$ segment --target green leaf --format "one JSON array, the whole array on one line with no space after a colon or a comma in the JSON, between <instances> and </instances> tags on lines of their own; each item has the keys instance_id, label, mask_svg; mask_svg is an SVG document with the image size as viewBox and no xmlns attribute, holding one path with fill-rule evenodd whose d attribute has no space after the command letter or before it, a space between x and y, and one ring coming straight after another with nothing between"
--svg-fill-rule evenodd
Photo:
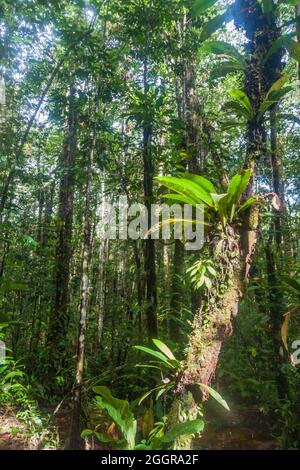
<instances>
[{"instance_id":1,"label":"green leaf","mask_svg":"<svg viewBox=\"0 0 300 470\"><path fill-rule=\"evenodd\" d=\"M213 80L218 78L223 77L230 73L245 72L245 68L241 63L234 61L227 61L220 64L211 72L210 77Z\"/></svg>"},{"instance_id":2,"label":"green leaf","mask_svg":"<svg viewBox=\"0 0 300 470\"><path fill-rule=\"evenodd\" d=\"M287 284L295 290L296 290L296 292L300 294L300 281L299 281L293 277L286 275L281 275L280 278Z\"/></svg>"},{"instance_id":3,"label":"green leaf","mask_svg":"<svg viewBox=\"0 0 300 470\"><path fill-rule=\"evenodd\" d=\"M241 196L245 190L249 182L251 174L251 169L246 169L248 170L244 170L242 174L238 174L233 177L230 182L227 189L227 194L229 195L230 201L236 204Z\"/></svg>"},{"instance_id":4,"label":"green leaf","mask_svg":"<svg viewBox=\"0 0 300 470\"><path fill-rule=\"evenodd\" d=\"M109 436L103 433L98 433L100 432L95 431L94 434L98 440L99 442L108 443L112 443L116 440L113 439Z\"/></svg>"},{"instance_id":5,"label":"green leaf","mask_svg":"<svg viewBox=\"0 0 300 470\"><path fill-rule=\"evenodd\" d=\"M171 350L170 350L166 344L161 341L157 339L152 339L153 342L158 349L166 356L170 359L176 361L176 359L174 355Z\"/></svg>"},{"instance_id":6,"label":"green leaf","mask_svg":"<svg viewBox=\"0 0 300 470\"><path fill-rule=\"evenodd\" d=\"M241 183L242 177L240 174L237 174L233 176L229 183L227 190L227 194L228 194L230 199L235 199L235 196L238 190L238 188Z\"/></svg>"},{"instance_id":7,"label":"green leaf","mask_svg":"<svg viewBox=\"0 0 300 470\"><path fill-rule=\"evenodd\" d=\"M97 406L102 410L106 410L109 415L115 423L126 440L128 449L131 450L134 448L135 442L136 428L137 424L133 414L130 408L128 401L118 399L113 397L108 387L104 386L93 386L93 391L98 395L96 399Z\"/></svg>"},{"instance_id":8,"label":"green leaf","mask_svg":"<svg viewBox=\"0 0 300 470\"><path fill-rule=\"evenodd\" d=\"M159 352L146 347L137 345L138 346L133 346L134 349L140 350L159 359L170 367L174 368L174 366L168 359L165 355Z\"/></svg>"},{"instance_id":9,"label":"green leaf","mask_svg":"<svg viewBox=\"0 0 300 470\"><path fill-rule=\"evenodd\" d=\"M264 13L268 16L276 7L273 3L273 1L271 0L258 0L261 6Z\"/></svg>"},{"instance_id":10,"label":"green leaf","mask_svg":"<svg viewBox=\"0 0 300 470\"><path fill-rule=\"evenodd\" d=\"M188 421L184 423L181 423L173 427L162 439L162 441L166 443L174 441L177 438L181 436L188 435L192 435L200 432L203 431L204 427L204 421L201 419L198 419L194 420Z\"/></svg>"},{"instance_id":11,"label":"green leaf","mask_svg":"<svg viewBox=\"0 0 300 470\"><path fill-rule=\"evenodd\" d=\"M215 4L217 0L195 0L195 1L192 6L192 13L194 16L198 16L200 14L204 12L209 8Z\"/></svg>"},{"instance_id":12,"label":"green leaf","mask_svg":"<svg viewBox=\"0 0 300 470\"><path fill-rule=\"evenodd\" d=\"M274 82L268 91L266 95L266 99L269 99L271 94L274 92L276 92L282 88L285 83L289 80L289 76L287 75L282 75L278 80Z\"/></svg>"},{"instance_id":13,"label":"green leaf","mask_svg":"<svg viewBox=\"0 0 300 470\"><path fill-rule=\"evenodd\" d=\"M215 193L216 190L215 189L214 185L207 179L199 175L187 173L183 173L179 175L194 182L197 184L207 192L211 193Z\"/></svg>"},{"instance_id":14,"label":"green leaf","mask_svg":"<svg viewBox=\"0 0 300 470\"><path fill-rule=\"evenodd\" d=\"M208 290L210 290L212 287L212 283L211 279L206 276L204 276L204 283Z\"/></svg>"},{"instance_id":15,"label":"green leaf","mask_svg":"<svg viewBox=\"0 0 300 470\"><path fill-rule=\"evenodd\" d=\"M153 390L152 388L149 392L148 390L139 400L138 403L139 407L143 401L157 389L155 388Z\"/></svg>"},{"instance_id":16,"label":"green leaf","mask_svg":"<svg viewBox=\"0 0 300 470\"><path fill-rule=\"evenodd\" d=\"M178 194L172 193L166 193L168 194L163 194L163 198L173 200L180 202L181 202L195 206L196 206L196 203L191 199L186 196Z\"/></svg>"},{"instance_id":17,"label":"green leaf","mask_svg":"<svg viewBox=\"0 0 300 470\"><path fill-rule=\"evenodd\" d=\"M141 444L137 444L134 449L135 450L151 450L151 446L148 446L150 445L139 443Z\"/></svg>"},{"instance_id":18,"label":"green leaf","mask_svg":"<svg viewBox=\"0 0 300 470\"><path fill-rule=\"evenodd\" d=\"M207 40L210 36L220 28L226 20L227 15L226 12L225 13L218 15L203 25L202 30L200 37L200 40L203 41Z\"/></svg>"},{"instance_id":19,"label":"green leaf","mask_svg":"<svg viewBox=\"0 0 300 470\"><path fill-rule=\"evenodd\" d=\"M277 52L279 48L284 46L284 47L288 48L289 44L293 42L292 37L296 35L296 32L295 32L280 36L278 39L274 41L274 42L268 51L262 63L266 63L270 58L273 55Z\"/></svg>"},{"instance_id":20,"label":"green leaf","mask_svg":"<svg viewBox=\"0 0 300 470\"><path fill-rule=\"evenodd\" d=\"M20 431L21 430L17 427L12 427L11 432L12 436L15 437L17 436Z\"/></svg>"},{"instance_id":21,"label":"green leaf","mask_svg":"<svg viewBox=\"0 0 300 470\"><path fill-rule=\"evenodd\" d=\"M278 0L278 5L281 4L285 4L293 6L296 6L297 5L299 0Z\"/></svg>"},{"instance_id":22,"label":"green leaf","mask_svg":"<svg viewBox=\"0 0 300 470\"><path fill-rule=\"evenodd\" d=\"M247 110L239 103L235 101L230 101L226 103L225 103L222 109L222 110L226 111L226 110L230 111L234 111L238 116L245 117L248 121L251 117L251 116Z\"/></svg>"},{"instance_id":23,"label":"green leaf","mask_svg":"<svg viewBox=\"0 0 300 470\"><path fill-rule=\"evenodd\" d=\"M203 45L200 50L201 51L205 53L212 53L218 55L226 55L231 58L239 62L245 69L246 65L245 61L243 57L234 46L223 41L206 41Z\"/></svg>"},{"instance_id":24,"label":"green leaf","mask_svg":"<svg viewBox=\"0 0 300 470\"><path fill-rule=\"evenodd\" d=\"M269 98L274 101L278 102L288 93L292 90L293 90L293 86L287 86L277 91L272 92L272 93Z\"/></svg>"},{"instance_id":25,"label":"green leaf","mask_svg":"<svg viewBox=\"0 0 300 470\"><path fill-rule=\"evenodd\" d=\"M293 59L294 59L298 62L300 62L300 44L297 42L293 41L289 41L286 45L286 48Z\"/></svg>"},{"instance_id":26,"label":"green leaf","mask_svg":"<svg viewBox=\"0 0 300 470\"><path fill-rule=\"evenodd\" d=\"M266 111L273 105L277 103L277 101L274 101L264 100L260 106L258 111L257 120L260 121Z\"/></svg>"},{"instance_id":27,"label":"green leaf","mask_svg":"<svg viewBox=\"0 0 300 470\"><path fill-rule=\"evenodd\" d=\"M216 270L211 266L209 265L207 265L207 269L210 273L211 275L215 277L217 274Z\"/></svg>"},{"instance_id":28,"label":"green leaf","mask_svg":"<svg viewBox=\"0 0 300 470\"><path fill-rule=\"evenodd\" d=\"M82 438L90 436L94 434L94 431L93 431L89 429L85 429L81 432L81 436Z\"/></svg>"},{"instance_id":29,"label":"green leaf","mask_svg":"<svg viewBox=\"0 0 300 470\"><path fill-rule=\"evenodd\" d=\"M204 203L209 206L212 206L212 201L210 195L198 185L192 181L185 178L171 177L166 176L164 177L157 177L153 179L158 182L162 184L172 190L179 193L192 199L194 203L199 204Z\"/></svg>"},{"instance_id":30,"label":"green leaf","mask_svg":"<svg viewBox=\"0 0 300 470\"><path fill-rule=\"evenodd\" d=\"M25 374L21 371L12 371L5 375L5 377L3 379L4 383L5 382L10 379L12 378L19 377L23 377L24 375Z\"/></svg>"},{"instance_id":31,"label":"green leaf","mask_svg":"<svg viewBox=\"0 0 300 470\"><path fill-rule=\"evenodd\" d=\"M241 90L237 89L233 89L228 92L230 96L240 104L247 112L249 116L251 116L253 112L251 103L250 102L249 98L245 92Z\"/></svg>"},{"instance_id":32,"label":"green leaf","mask_svg":"<svg viewBox=\"0 0 300 470\"><path fill-rule=\"evenodd\" d=\"M242 212L252 205L257 202L257 198L255 197L250 197L238 208L237 213L238 213Z\"/></svg>"},{"instance_id":33,"label":"green leaf","mask_svg":"<svg viewBox=\"0 0 300 470\"><path fill-rule=\"evenodd\" d=\"M230 411L230 409L227 403L221 396L219 393L209 386L201 383L202 384L199 384L201 388L204 388L217 402L227 410Z\"/></svg>"}]
</instances>

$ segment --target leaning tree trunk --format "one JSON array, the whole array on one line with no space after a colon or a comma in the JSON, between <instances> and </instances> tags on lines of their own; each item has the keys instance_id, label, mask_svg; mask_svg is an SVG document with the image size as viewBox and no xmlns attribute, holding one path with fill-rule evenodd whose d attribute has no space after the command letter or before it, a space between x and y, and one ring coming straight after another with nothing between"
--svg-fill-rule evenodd
<instances>
[{"instance_id":1,"label":"leaning tree trunk","mask_svg":"<svg viewBox=\"0 0 300 470\"><path fill-rule=\"evenodd\" d=\"M171 413L171 420L182 420L195 418L198 413L198 404L208 395L200 384L209 385L215 373L222 344L232 334L232 321L239 311L240 302L245 292L258 235L259 219L260 210L258 205L252 205L244 214L240 223L228 225L224 230L210 232L207 237L211 256L214 260L214 265L219 268L220 285L226 286L221 289L217 286L210 289L195 316L186 358L175 389L175 399ZM264 64L264 59L270 47L279 35L279 31L272 16L267 18L263 13L260 5L257 0L237 0L233 9L235 23L238 28L243 28L249 43L250 53L245 80L245 90L251 102L253 114L248 123L246 157L246 167L252 169L252 176L246 192L246 196L253 195L255 188L255 180L256 160L265 153L266 137L263 121L258 119L259 108L265 97L267 92L271 85L278 77L278 70L274 69L274 63L278 64L278 53ZM176 444L177 448L190 448L192 443L192 436L186 436L177 440ZM233 251L237 254L233 259L230 255Z\"/></svg>"}]
</instances>

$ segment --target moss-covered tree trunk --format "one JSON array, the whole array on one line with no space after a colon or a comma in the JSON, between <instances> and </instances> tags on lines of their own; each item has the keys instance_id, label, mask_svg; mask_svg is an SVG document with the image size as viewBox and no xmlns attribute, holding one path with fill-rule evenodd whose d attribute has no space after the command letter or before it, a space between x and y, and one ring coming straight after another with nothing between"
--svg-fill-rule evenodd
<instances>
[{"instance_id":1,"label":"moss-covered tree trunk","mask_svg":"<svg viewBox=\"0 0 300 470\"><path fill-rule=\"evenodd\" d=\"M198 403L205 399L207 394L200 384L209 385L214 375L223 342L232 334L232 321L239 311L239 306L245 292L258 235L260 207L254 204L244 214L240 224L230 224L223 230L214 229L214 233L209 233L207 237L208 245L221 281L207 293L194 318L193 329L190 337L186 359L175 390L175 399L172 411L173 419L195 419ZM247 47L249 54L244 86L244 90L248 95L253 111L252 115L247 124L245 167L252 169L252 176L244 196L248 197L254 194L257 162L266 151L266 133L263 119L259 119L259 109L271 84L280 77L278 66L281 56L280 50L271 56L269 60L265 60L266 54L279 34L275 19L271 14L267 16L263 13L260 3L256 0L237 0L232 10L236 27L244 30L248 43ZM189 449L192 444L192 436L185 437L176 442L177 448ZM235 251L235 257L230 256Z\"/></svg>"}]
</instances>

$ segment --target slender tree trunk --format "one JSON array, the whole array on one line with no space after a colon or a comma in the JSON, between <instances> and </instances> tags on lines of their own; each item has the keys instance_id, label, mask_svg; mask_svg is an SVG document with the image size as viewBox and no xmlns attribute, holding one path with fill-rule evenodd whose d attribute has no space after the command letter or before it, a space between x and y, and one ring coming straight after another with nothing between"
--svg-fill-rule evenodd
<instances>
[{"instance_id":1,"label":"slender tree trunk","mask_svg":"<svg viewBox=\"0 0 300 470\"><path fill-rule=\"evenodd\" d=\"M202 123L200 117L200 111L196 94L196 72L194 63L192 61L185 65L184 89L185 93L184 99L185 103L184 109L185 111L184 116L186 131L185 145L188 157L188 168L191 173L200 174L200 159L201 139Z\"/></svg>"},{"instance_id":2,"label":"slender tree trunk","mask_svg":"<svg viewBox=\"0 0 300 470\"><path fill-rule=\"evenodd\" d=\"M180 325L176 318L179 318L180 320L182 303L183 291L183 282L182 277L184 273L184 248L183 244L181 240L175 239L172 281L171 292L169 325L170 337L174 342L179 341L181 336L180 333Z\"/></svg>"},{"instance_id":3,"label":"slender tree trunk","mask_svg":"<svg viewBox=\"0 0 300 470\"><path fill-rule=\"evenodd\" d=\"M72 252L72 235L73 207L75 176L76 133L75 90L73 84L70 88L69 97L68 119L64 147L62 167L63 174L61 182L59 198L58 225L58 238L56 250L55 283L55 292L54 303L51 315L47 342L50 349L50 362L53 372L61 364L62 366L62 360L65 356L68 319L69 283L70 271L70 264Z\"/></svg>"},{"instance_id":4,"label":"slender tree trunk","mask_svg":"<svg viewBox=\"0 0 300 470\"><path fill-rule=\"evenodd\" d=\"M277 384L279 398L284 399L288 397L289 393L289 389L287 377L283 370L283 365L286 359L282 353L282 345L280 336L280 332L284 309L282 293L278 286L280 282L278 275L281 271L282 267L282 249L283 235L282 231L283 215L283 210L277 211L273 209L274 222L270 224L270 235L265 247L267 275L269 291L269 301L270 321L272 329L272 336L274 344L274 351L276 360L275 365L275 369ZM283 209L284 202L283 163L278 151L277 140L276 111L275 105L270 112L270 148L272 171L272 175L273 191L277 196ZM275 239L275 247L272 240Z\"/></svg>"},{"instance_id":5,"label":"slender tree trunk","mask_svg":"<svg viewBox=\"0 0 300 470\"><path fill-rule=\"evenodd\" d=\"M108 251L109 247L108 243L108 239L103 238L100 243L100 261L99 259L100 264L99 283L99 291L97 305L98 316L97 317L97 338L95 352L97 353L101 345L104 325L105 313L106 289L106 264L108 260Z\"/></svg>"},{"instance_id":6,"label":"slender tree trunk","mask_svg":"<svg viewBox=\"0 0 300 470\"><path fill-rule=\"evenodd\" d=\"M74 389L74 400L71 426L70 439L68 449L78 449L83 443L80 437L80 425L81 403L82 385L84 369L86 330L87 315L89 300L89 266L91 251L91 207L92 173L96 140L96 120L93 125L93 134L89 154L86 180L85 197L85 204L83 230L83 248L82 271L82 276L80 293L79 320L77 351L76 374Z\"/></svg>"},{"instance_id":7,"label":"slender tree trunk","mask_svg":"<svg viewBox=\"0 0 300 470\"><path fill-rule=\"evenodd\" d=\"M146 287L145 309L149 339L157 337L158 333L157 316L156 310L157 308L157 293L156 280L155 257L155 240L148 235L147 239L145 240L144 247ZM145 205L148 211L148 227L151 227L151 204L153 201L153 165L151 148L152 132L152 127L151 123L145 122L143 126L143 152L144 174L144 191ZM147 59L144 60L144 92L147 96L148 86L148 70Z\"/></svg>"},{"instance_id":8,"label":"slender tree trunk","mask_svg":"<svg viewBox=\"0 0 300 470\"><path fill-rule=\"evenodd\" d=\"M299 19L297 20L296 24L297 42L300 43L300 20L299 22L300 14L300 1L298 0L298 2L296 6L295 7L295 17ZM299 61L297 65L298 69L298 79L300 83L300 64Z\"/></svg>"}]
</instances>

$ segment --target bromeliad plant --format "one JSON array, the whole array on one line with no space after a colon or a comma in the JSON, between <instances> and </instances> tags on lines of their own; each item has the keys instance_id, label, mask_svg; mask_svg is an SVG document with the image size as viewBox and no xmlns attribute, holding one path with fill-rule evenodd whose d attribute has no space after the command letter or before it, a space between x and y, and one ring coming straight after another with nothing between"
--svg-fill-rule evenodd
<instances>
[{"instance_id":1,"label":"bromeliad plant","mask_svg":"<svg viewBox=\"0 0 300 470\"><path fill-rule=\"evenodd\" d=\"M188 270L195 288L205 288L209 291L215 285L219 294L222 294L222 290L230 281L233 261L238 249L237 231L232 229L233 225L239 224L241 214L252 205L260 202L259 197L252 196L246 199L243 196L251 177L251 169L246 169L233 176L228 185L226 193L218 194L213 184L205 178L198 175L181 173L177 176L171 176L157 177L155 180L174 192L162 195L164 198L181 203L189 204L195 207L200 204L204 206L206 219L204 224L210 227L207 258L198 259ZM214 267L217 261L220 268L218 273ZM173 223L170 218L169 223Z\"/></svg>"},{"instance_id":2,"label":"bromeliad plant","mask_svg":"<svg viewBox=\"0 0 300 470\"><path fill-rule=\"evenodd\" d=\"M236 174L229 183L226 193L218 194L213 184L205 178L199 175L182 173L177 176L170 176L156 177L155 180L174 192L162 195L164 198L191 205L195 207L200 204L204 206L206 213L212 221L219 220L224 231L228 224L232 223L237 217L251 205L258 201L256 197L251 197L242 201L242 196L248 185L251 175L251 169L242 170L240 174Z\"/></svg>"},{"instance_id":3,"label":"bromeliad plant","mask_svg":"<svg viewBox=\"0 0 300 470\"><path fill-rule=\"evenodd\" d=\"M176 385L176 377L180 375L183 364L177 360L173 353L167 345L158 339L151 339L158 350L151 349L151 348L138 345L134 346L133 348L141 351L155 358L155 359L146 364L139 364L138 367L151 367L160 370L161 376L161 384L147 392L140 398L139 403L140 404L153 393L156 392L156 401L164 394L171 391ZM199 387L203 389L205 393L209 394L213 398L222 406L229 411L229 408L226 402L220 395L220 394L206 384L198 383ZM184 421L185 417L183 417Z\"/></svg>"}]
</instances>

